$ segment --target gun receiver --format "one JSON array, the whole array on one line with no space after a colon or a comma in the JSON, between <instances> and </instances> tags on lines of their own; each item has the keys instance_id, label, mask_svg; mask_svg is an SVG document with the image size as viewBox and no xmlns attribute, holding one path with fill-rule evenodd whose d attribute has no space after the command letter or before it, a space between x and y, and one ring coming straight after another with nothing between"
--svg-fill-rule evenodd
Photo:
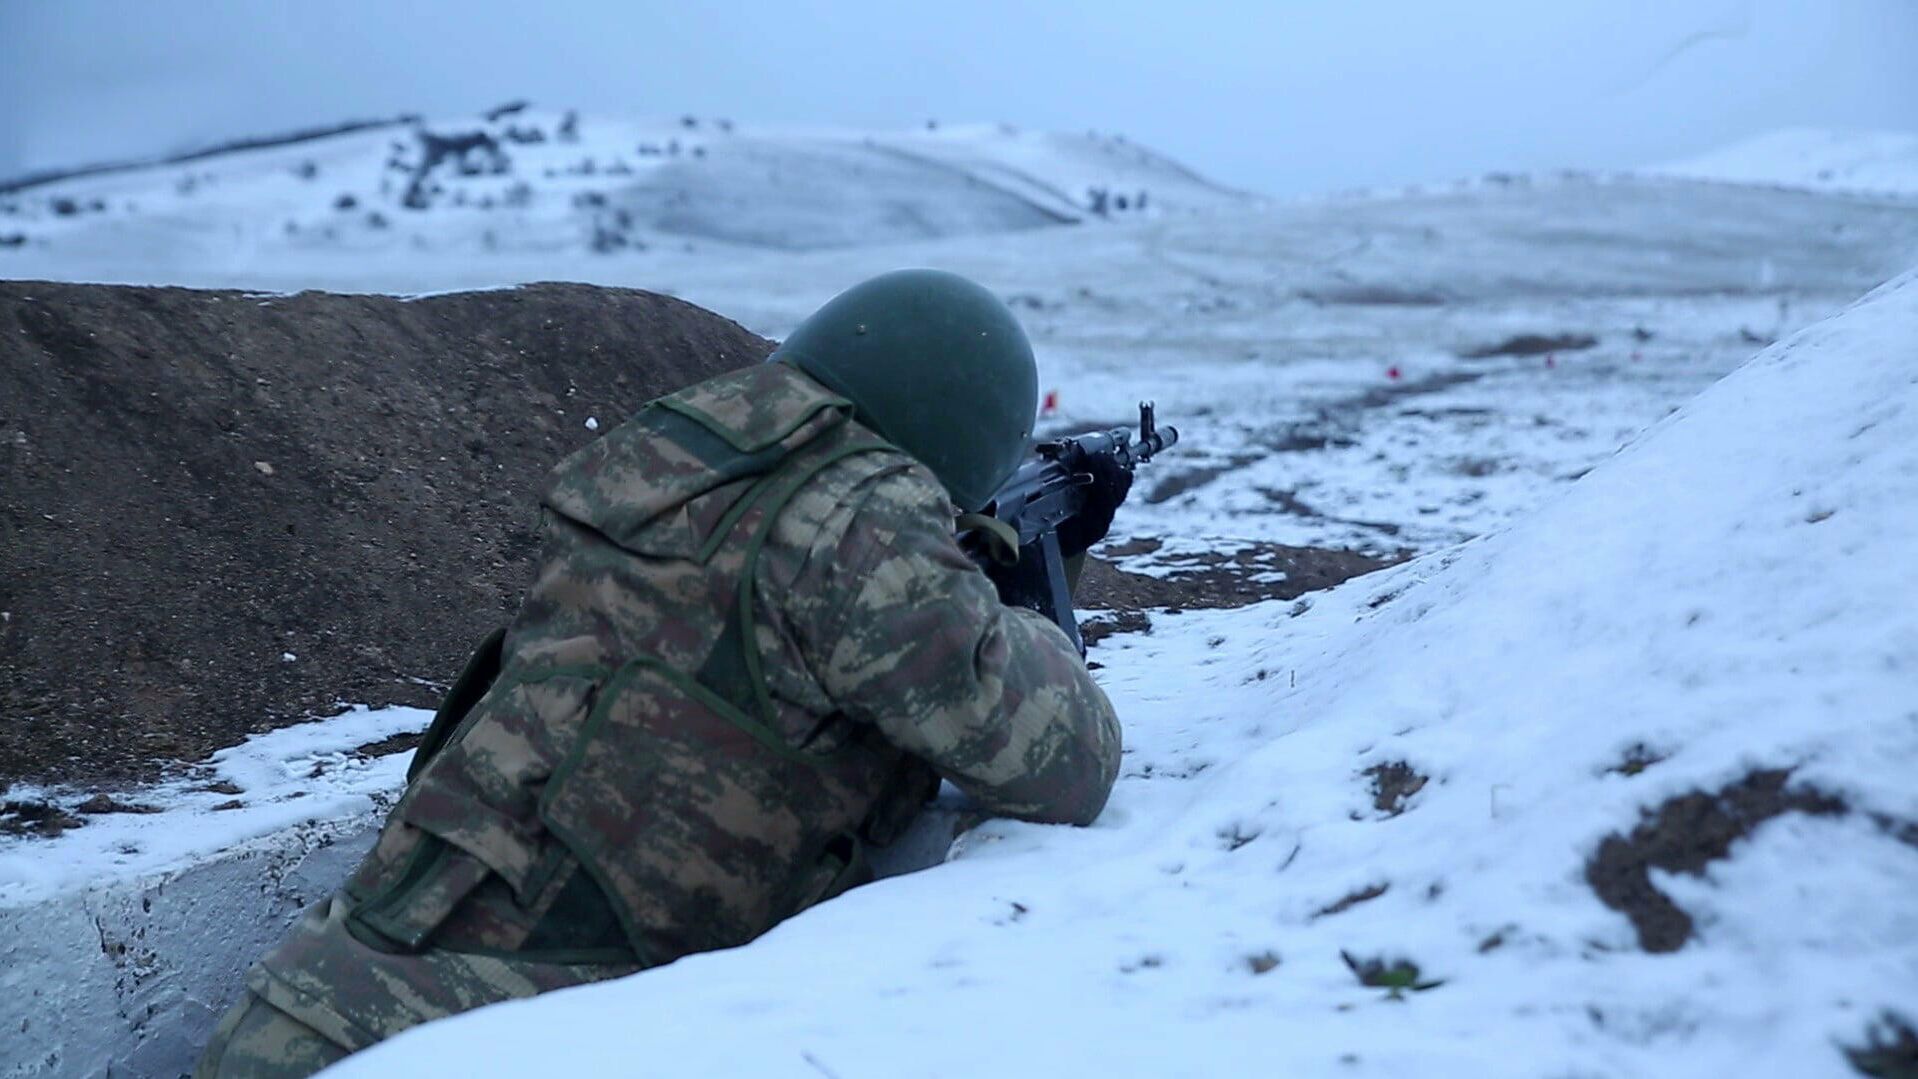
<instances>
[{"instance_id":1,"label":"gun receiver","mask_svg":"<svg viewBox=\"0 0 1918 1079\"><path fill-rule=\"evenodd\" d=\"M1085 649L1072 608L1071 577L1059 538L1059 528L1087 509L1087 493L1097 459L1106 458L1128 473L1178 442L1178 428L1157 425L1153 402L1141 402L1138 432L1119 427L1036 443L1031 457L1001 486L983 512L961 519L960 544L992 579L1004 603L1032 608L1059 625L1083 656Z\"/></svg>"}]
</instances>

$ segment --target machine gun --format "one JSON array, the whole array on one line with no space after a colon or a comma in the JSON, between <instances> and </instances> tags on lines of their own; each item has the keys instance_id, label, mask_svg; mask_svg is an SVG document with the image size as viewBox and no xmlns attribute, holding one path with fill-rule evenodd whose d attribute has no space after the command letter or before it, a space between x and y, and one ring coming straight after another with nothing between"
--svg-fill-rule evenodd
<instances>
[{"instance_id":1,"label":"machine gun","mask_svg":"<svg viewBox=\"0 0 1918 1079\"><path fill-rule=\"evenodd\" d=\"M1036 443L1032 456L1016 469L980 513L963 515L958 522L960 545L993 582L1003 603L1034 609L1059 626L1083 656L1085 649L1072 608L1071 586L1076 575L1067 565L1084 551L1063 551L1059 529L1086 511L1095 460L1104 457L1129 473L1178 441L1177 428L1156 426L1153 403L1141 402L1138 434L1121 427Z\"/></svg>"}]
</instances>

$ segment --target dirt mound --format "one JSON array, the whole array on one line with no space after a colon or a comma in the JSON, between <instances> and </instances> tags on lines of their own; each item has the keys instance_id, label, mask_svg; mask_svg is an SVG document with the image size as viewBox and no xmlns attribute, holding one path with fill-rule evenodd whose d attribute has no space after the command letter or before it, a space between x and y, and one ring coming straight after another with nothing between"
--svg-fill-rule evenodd
<instances>
[{"instance_id":1,"label":"dirt mound","mask_svg":"<svg viewBox=\"0 0 1918 1079\"><path fill-rule=\"evenodd\" d=\"M723 318L678 300L638 291L555 284L414 299L306 293L293 296L0 281L0 780L136 779L166 760L193 759L254 731L337 710L338 701L431 705L477 639L514 609L535 549L533 497L547 468L577 447L657 394L763 358L772 345Z\"/></svg>"}]
</instances>

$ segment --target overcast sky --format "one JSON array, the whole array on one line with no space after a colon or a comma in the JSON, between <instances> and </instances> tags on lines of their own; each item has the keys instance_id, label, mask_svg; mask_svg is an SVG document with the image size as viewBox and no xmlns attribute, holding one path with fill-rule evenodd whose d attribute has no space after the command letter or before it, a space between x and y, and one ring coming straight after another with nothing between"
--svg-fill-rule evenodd
<instances>
[{"instance_id":1,"label":"overcast sky","mask_svg":"<svg viewBox=\"0 0 1918 1079\"><path fill-rule=\"evenodd\" d=\"M1918 131L1918 0L1282 0L1081 2L794 0L706 5L618 0L323 0L0 0L0 173L156 152L219 139L407 111L459 118L510 98L617 113L728 116L745 125L915 126L927 119L1005 121L1028 127L1122 132L1233 185L1274 193L1452 178L1498 168L1634 165L1680 156L1781 125Z\"/></svg>"}]
</instances>

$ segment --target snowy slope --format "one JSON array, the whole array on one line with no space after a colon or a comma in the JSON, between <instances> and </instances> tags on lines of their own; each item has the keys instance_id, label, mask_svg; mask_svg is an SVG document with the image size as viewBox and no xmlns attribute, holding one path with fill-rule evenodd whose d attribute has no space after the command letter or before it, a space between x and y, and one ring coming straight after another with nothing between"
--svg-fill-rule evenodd
<instances>
[{"instance_id":1,"label":"snowy slope","mask_svg":"<svg viewBox=\"0 0 1918 1079\"><path fill-rule=\"evenodd\" d=\"M467 259L513 253L636 254L661 246L712 245L800 249L1015 230L1242 205L1249 201L1117 136L1052 134L981 125L907 132L747 129L714 119L649 120L520 110L486 119L399 124L34 185L0 194L0 255L27 249L236 270L312 252Z\"/></svg>"},{"instance_id":2,"label":"snowy slope","mask_svg":"<svg viewBox=\"0 0 1918 1079\"><path fill-rule=\"evenodd\" d=\"M1649 173L1741 183L1774 185L1829 191L1918 196L1918 134L1885 132L1842 132L1812 129L1786 129L1761 135L1696 156L1650 168Z\"/></svg>"},{"instance_id":3,"label":"snowy slope","mask_svg":"<svg viewBox=\"0 0 1918 1079\"><path fill-rule=\"evenodd\" d=\"M1110 809L1088 831L993 822L966 838L950 865L865 888L795 919L756 943L612 984L560 993L432 1024L345 1063L335 1074L520 1073L545 1067L562 1044L570 1074L628 1074L635 1064L677 1075L1607 1075L1834 1074L1882 1011L1918 1002L1918 790L1908 780L1918 756L1918 564L1908 556L1918 511L1918 275L1906 275L1839 316L1771 348L1513 528L1301 603L1164 619L1105 659L1104 677L1128 726L1128 761ZM1698 790L1740 792L1727 851L1695 873L1650 868L1631 912L1656 912L1660 892L1692 920L1689 937L1602 905L1591 882L1657 848L1641 814ZM1374 961L1416 988L1361 985ZM1428 777L1396 805L1378 781ZM1691 805L1694 828L1730 803ZM1767 819L1767 798L1803 808Z\"/></svg>"}]
</instances>

